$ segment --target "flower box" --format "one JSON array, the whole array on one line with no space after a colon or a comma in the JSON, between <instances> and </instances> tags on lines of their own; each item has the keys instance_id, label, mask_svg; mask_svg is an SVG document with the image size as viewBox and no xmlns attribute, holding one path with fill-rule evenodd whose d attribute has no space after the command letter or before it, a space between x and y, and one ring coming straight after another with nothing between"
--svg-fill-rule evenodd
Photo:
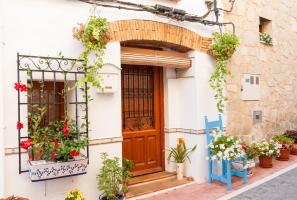
<instances>
[{"instance_id":1,"label":"flower box","mask_svg":"<svg viewBox=\"0 0 297 200\"><path fill-rule=\"evenodd\" d=\"M52 162L43 160L35 161L28 161L29 163L29 176L32 182L42 181L47 180L65 177L73 176L77 175L86 174L87 172L88 159L85 155L82 155L75 157L75 159L67 162Z\"/></svg>"}]
</instances>

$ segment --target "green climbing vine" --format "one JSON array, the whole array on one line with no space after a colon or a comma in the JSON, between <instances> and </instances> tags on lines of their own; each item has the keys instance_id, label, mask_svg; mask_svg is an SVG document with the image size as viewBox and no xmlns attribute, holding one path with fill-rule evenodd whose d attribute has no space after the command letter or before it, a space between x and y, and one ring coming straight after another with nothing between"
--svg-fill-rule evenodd
<instances>
[{"instance_id":1,"label":"green climbing vine","mask_svg":"<svg viewBox=\"0 0 297 200\"><path fill-rule=\"evenodd\" d=\"M86 24L78 24L78 26L73 28L73 37L82 42L84 49L81 53L78 58L83 60L83 66L86 72L85 76L77 82L77 86L82 86L86 83L90 83L93 86L97 88L101 88L101 77L98 70L103 67L103 61L102 57L106 48L107 38L106 34L108 29L107 21L105 18L101 18L96 16L91 16Z\"/></svg>"},{"instance_id":2,"label":"green climbing vine","mask_svg":"<svg viewBox=\"0 0 297 200\"><path fill-rule=\"evenodd\" d=\"M215 91L215 97L214 95L216 102L218 111L223 113L224 111L225 106L225 102L227 98L224 93L224 86L226 82L226 77L232 73L227 69L227 64L229 60L232 56L239 44L239 40L237 36L233 34L224 33L222 34L216 32L214 33L213 34L213 44L210 50L209 49L209 54L213 55L216 60L216 67L215 71L211 76L209 82L210 87Z\"/></svg>"}]
</instances>

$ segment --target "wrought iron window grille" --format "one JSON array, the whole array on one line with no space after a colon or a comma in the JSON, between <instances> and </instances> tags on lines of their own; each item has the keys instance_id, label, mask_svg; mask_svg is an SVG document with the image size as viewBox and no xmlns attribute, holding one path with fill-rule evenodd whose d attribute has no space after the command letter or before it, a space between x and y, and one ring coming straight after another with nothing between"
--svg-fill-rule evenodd
<instances>
[{"instance_id":1,"label":"wrought iron window grille","mask_svg":"<svg viewBox=\"0 0 297 200\"><path fill-rule=\"evenodd\" d=\"M89 126L88 115L88 85L86 84L82 87L79 88L75 87L75 83L81 78L84 77L86 72L83 66L83 60L61 57L48 57L40 56L24 55L17 53L17 82L27 83L37 81L43 84L46 82L51 82L53 87L53 92L52 101L44 101L39 98L39 102L34 102L33 97L29 98L29 93L25 94L18 91L18 122L24 119L24 114L28 115L28 109L34 105L43 105L48 107L53 113L53 119L56 119L56 106L62 103L64 104L65 113L75 121L76 128L80 136L84 136L88 137ZM27 172L29 171L24 168L24 164L23 153L20 146L21 140L28 139L29 137L29 132L24 129L18 131L18 146L19 168L19 174ZM64 101L62 102L56 102L56 96L62 94L57 94L58 83L62 82L64 83L64 90L67 89L65 85L72 86L71 94L65 92L63 95ZM89 159L89 146L87 145L84 153ZM25 116L25 118L29 121L28 116ZM82 123L86 124L82 128ZM47 98L50 98L48 94ZM32 91L32 96L34 95Z\"/></svg>"}]
</instances>

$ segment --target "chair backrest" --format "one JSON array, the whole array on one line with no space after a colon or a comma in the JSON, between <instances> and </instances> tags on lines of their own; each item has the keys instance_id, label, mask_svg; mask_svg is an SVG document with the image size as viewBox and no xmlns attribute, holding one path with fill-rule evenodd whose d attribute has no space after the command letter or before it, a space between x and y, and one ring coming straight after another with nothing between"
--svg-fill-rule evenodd
<instances>
[{"instance_id":1,"label":"chair backrest","mask_svg":"<svg viewBox=\"0 0 297 200\"><path fill-rule=\"evenodd\" d=\"M205 129L207 141L207 145L209 145L209 144L213 138L213 137L210 132L213 129L219 129L222 133L223 131L223 126L222 117L220 113L219 115L219 119L216 121L209 121L207 116L205 116Z\"/></svg>"}]
</instances>

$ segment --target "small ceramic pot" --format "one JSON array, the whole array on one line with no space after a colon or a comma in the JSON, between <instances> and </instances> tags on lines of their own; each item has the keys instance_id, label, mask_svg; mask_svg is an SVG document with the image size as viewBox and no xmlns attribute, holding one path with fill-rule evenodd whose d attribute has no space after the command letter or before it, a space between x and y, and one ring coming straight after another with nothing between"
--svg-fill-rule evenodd
<instances>
[{"instance_id":1,"label":"small ceramic pot","mask_svg":"<svg viewBox=\"0 0 297 200\"><path fill-rule=\"evenodd\" d=\"M282 148L284 149L280 149L280 153L279 157L275 158L278 160L283 161L288 161L289 159L290 154L290 150L288 149Z\"/></svg>"},{"instance_id":2,"label":"small ceramic pot","mask_svg":"<svg viewBox=\"0 0 297 200\"><path fill-rule=\"evenodd\" d=\"M259 162L260 162L259 166L263 168L271 168L273 167L272 162L272 157L266 156L260 156L259 158Z\"/></svg>"},{"instance_id":3,"label":"small ceramic pot","mask_svg":"<svg viewBox=\"0 0 297 200\"><path fill-rule=\"evenodd\" d=\"M176 163L176 168L177 176L177 180L183 180L183 175L184 167L184 163Z\"/></svg>"}]
</instances>

